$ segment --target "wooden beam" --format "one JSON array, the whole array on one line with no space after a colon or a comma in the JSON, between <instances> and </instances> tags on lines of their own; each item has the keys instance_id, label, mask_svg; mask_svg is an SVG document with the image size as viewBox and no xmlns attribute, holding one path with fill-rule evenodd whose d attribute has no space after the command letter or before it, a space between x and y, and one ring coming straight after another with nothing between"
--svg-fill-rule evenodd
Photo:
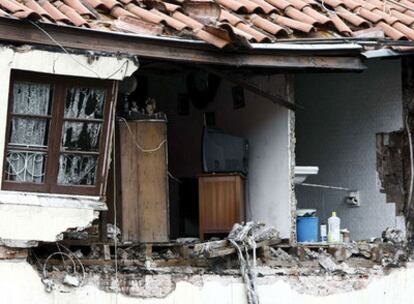
<instances>
[{"instance_id":1,"label":"wooden beam","mask_svg":"<svg viewBox=\"0 0 414 304\"><path fill-rule=\"evenodd\" d=\"M283 96L274 94L268 91L264 91L255 84L245 79L234 73L230 74L230 73L220 71L210 67L205 66L202 68L212 74L214 74L223 79L240 86L251 92L269 100L274 103L285 107L291 110L295 110L299 108L303 110L303 107L293 103L289 101Z\"/></svg>"},{"instance_id":2,"label":"wooden beam","mask_svg":"<svg viewBox=\"0 0 414 304\"><path fill-rule=\"evenodd\" d=\"M65 26L58 26L51 24L40 24L41 28L49 34L47 35L33 24L28 22L0 17L0 41L14 43L58 47L84 51L106 52L113 54L124 54L152 59L203 64L244 67L298 69L337 69L351 71L361 71L365 68L358 53L339 54L338 51L324 55L309 53L304 53L269 50L249 50L225 51L203 43L197 43L153 37L140 37L136 35L101 31Z\"/></svg>"}]
</instances>

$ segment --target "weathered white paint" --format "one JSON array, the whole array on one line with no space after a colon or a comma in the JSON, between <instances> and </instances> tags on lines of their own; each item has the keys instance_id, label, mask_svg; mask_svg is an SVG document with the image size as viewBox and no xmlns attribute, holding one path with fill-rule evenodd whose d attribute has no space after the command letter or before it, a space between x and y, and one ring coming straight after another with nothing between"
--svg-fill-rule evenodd
<instances>
[{"instance_id":1,"label":"weathered white paint","mask_svg":"<svg viewBox=\"0 0 414 304\"><path fill-rule=\"evenodd\" d=\"M243 285L239 279L210 275L194 278L188 277L177 282L172 292L164 298L136 298L100 290L96 283L87 283L84 287L63 290L58 288L50 294L45 292L45 289L37 272L27 262L7 261L0 261L0 289L2 293L2 303L15 304L92 304L96 303L103 304L216 304L247 304ZM351 303L362 304L411 304L414 297L414 289L409 286L414 280L414 269L411 264L409 267L395 270L389 275L375 278L364 288L356 290L352 288L348 292L344 291L327 296L317 296L298 292L285 277L281 276L268 277L258 285L260 303L265 304L283 303L288 304L347 304ZM341 280L333 284L340 285Z\"/></svg>"},{"instance_id":2,"label":"weathered white paint","mask_svg":"<svg viewBox=\"0 0 414 304\"><path fill-rule=\"evenodd\" d=\"M168 125L169 167L171 172L178 177L195 177L201 173L201 147L204 112L215 112L217 127L231 134L247 138L249 142L249 159L248 190L247 194L250 202L246 213L250 219L259 220L275 227L279 230L283 238L289 238L291 230L291 193L290 180L291 145L290 126L291 120L287 109L257 95L245 90L245 108L233 110L232 89L233 85L224 81L220 85L215 100L204 109L199 110L191 106L189 115L183 116L178 115L176 99L177 94L186 91L184 78L177 77L149 77L149 95L156 98L159 111L166 112L168 119ZM272 76L258 76L250 80L260 85L262 89L285 97L289 82L285 75L274 75Z\"/></svg>"},{"instance_id":3,"label":"weathered white paint","mask_svg":"<svg viewBox=\"0 0 414 304\"><path fill-rule=\"evenodd\" d=\"M59 194L39 193L24 192L12 191L0 191L0 204L12 204L24 206L50 207L57 208L91 209L95 210L104 211L108 210L106 205L100 197L92 196L83 196Z\"/></svg>"},{"instance_id":4,"label":"weathered white paint","mask_svg":"<svg viewBox=\"0 0 414 304\"><path fill-rule=\"evenodd\" d=\"M31 195L23 194L19 196L16 192L0 191L0 239L6 239L24 241L24 240L55 241L57 235L69 228L84 227L91 223L98 216L94 210L105 208L105 204L90 198L88 203L82 205L67 196L52 195L46 196ZM137 69L137 65L130 59L112 57L96 56L88 60L87 56L36 50L25 48L17 49L1 46L0 51L0 106L0 172L2 172L4 151L7 110L11 72L13 69L61 75L106 79L120 80L130 75ZM58 207L58 203L64 203ZM0 174L0 184L2 175Z\"/></svg>"},{"instance_id":5,"label":"weathered white paint","mask_svg":"<svg viewBox=\"0 0 414 304\"><path fill-rule=\"evenodd\" d=\"M0 204L0 238L2 239L23 241L28 240L52 242L56 240L58 235L69 228L85 227L89 225L92 221L98 217L98 212L92 209L66 208L56 208L18 205L10 204Z\"/></svg>"}]
</instances>

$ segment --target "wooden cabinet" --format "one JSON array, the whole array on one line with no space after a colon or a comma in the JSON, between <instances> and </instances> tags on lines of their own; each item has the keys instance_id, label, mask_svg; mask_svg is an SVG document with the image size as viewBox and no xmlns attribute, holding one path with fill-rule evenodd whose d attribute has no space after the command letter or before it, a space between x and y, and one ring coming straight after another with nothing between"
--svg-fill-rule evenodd
<instances>
[{"instance_id":1,"label":"wooden cabinet","mask_svg":"<svg viewBox=\"0 0 414 304\"><path fill-rule=\"evenodd\" d=\"M143 120L141 121L128 121L129 130L123 122L119 122L119 139L118 156L120 160L121 216L122 241L141 242L164 242L169 240L168 190L166 130L166 121L160 120ZM141 151L136 147L137 143L144 149L159 149L150 153Z\"/></svg>"},{"instance_id":2,"label":"wooden cabinet","mask_svg":"<svg viewBox=\"0 0 414 304\"><path fill-rule=\"evenodd\" d=\"M245 196L244 192L245 184L244 177L239 174L205 174L198 177L199 189L199 230L200 238L203 239L205 234L214 233L228 233L235 223L239 223L245 220Z\"/></svg>"}]
</instances>

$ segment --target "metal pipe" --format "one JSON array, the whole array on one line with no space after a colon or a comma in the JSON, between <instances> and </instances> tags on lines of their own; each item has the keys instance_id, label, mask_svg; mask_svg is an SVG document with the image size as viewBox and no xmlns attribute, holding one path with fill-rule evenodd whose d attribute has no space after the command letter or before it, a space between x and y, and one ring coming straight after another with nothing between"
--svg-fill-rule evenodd
<instances>
[{"instance_id":1,"label":"metal pipe","mask_svg":"<svg viewBox=\"0 0 414 304\"><path fill-rule=\"evenodd\" d=\"M342 187L330 186L317 184L305 183L300 183L302 184L297 184L299 185L311 187L321 188L335 190L348 191L352 191L351 189Z\"/></svg>"}]
</instances>

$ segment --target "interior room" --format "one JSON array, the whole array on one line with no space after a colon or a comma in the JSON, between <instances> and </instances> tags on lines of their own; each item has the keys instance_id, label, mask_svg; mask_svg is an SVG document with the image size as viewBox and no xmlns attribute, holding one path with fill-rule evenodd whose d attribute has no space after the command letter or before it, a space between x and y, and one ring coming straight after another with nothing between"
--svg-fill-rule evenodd
<instances>
[{"instance_id":1,"label":"interior room","mask_svg":"<svg viewBox=\"0 0 414 304\"><path fill-rule=\"evenodd\" d=\"M281 238L290 239L293 225L292 210L291 159L293 150L292 141L292 117L289 110L218 76L193 66L185 66L148 62L143 62L139 70L134 76L136 83L131 88L120 86L120 92L124 92L118 102L118 115L124 117L118 120L117 141L116 145L121 148L115 152L123 159L127 159L121 147L130 136L126 124L132 127L134 121L165 121L166 150L165 166L168 183L164 186L167 194L170 238L187 237L197 237L226 236L234 222L249 220L258 220L275 227L280 233ZM270 75L266 72L254 78L246 70L245 78L261 84L260 88L278 96L288 96L292 87L292 78L283 74ZM228 197L236 196L239 206L229 207L219 202L214 211L208 210L213 201L222 195L229 201ZM163 140L144 143L149 134L139 137L133 146L140 143L146 150L158 147ZM124 214L137 211L118 204L118 216L121 221L125 218ZM221 182L221 186L211 188L210 177L215 177ZM138 183L145 181L152 169L148 168ZM224 185L230 185L229 177L235 177L235 189ZM201 195L207 205L205 212L199 210L203 200ZM149 214L144 212L147 225L151 226ZM154 216L153 225L159 225L159 218ZM122 173L121 180L130 179ZM154 209L154 205L148 206L145 210ZM117 190L125 196L125 189ZM117 181L119 187L126 183ZM111 193L107 204L111 205ZM121 231L129 230L121 225ZM112 190L110 180L108 191ZM199 231L205 226L204 233Z\"/></svg>"},{"instance_id":2,"label":"interior room","mask_svg":"<svg viewBox=\"0 0 414 304\"><path fill-rule=\"evenodd\" d=\"M341 229L348 229L352 240L364 240L380 237L382 232L388 227L397 227L405 231L403 217L396 215L396 200L386 192L386 185L380 175L382 157L378 152L378 135L403 130L404 126L400 60L374 60L369 63L367 70L359 74L314 74L297 74L295 87L296 101L305 108L296 112L296 164L303 166L315 166L319 168L318 173L309 175L303 183L296 185L296 193L299 209L314 209L321 223L326 223L334 210L341 221ZM349 198L355 194L354 201ZM395 159L402 159L399 155Z\"/></svg>"}]
</instances>

